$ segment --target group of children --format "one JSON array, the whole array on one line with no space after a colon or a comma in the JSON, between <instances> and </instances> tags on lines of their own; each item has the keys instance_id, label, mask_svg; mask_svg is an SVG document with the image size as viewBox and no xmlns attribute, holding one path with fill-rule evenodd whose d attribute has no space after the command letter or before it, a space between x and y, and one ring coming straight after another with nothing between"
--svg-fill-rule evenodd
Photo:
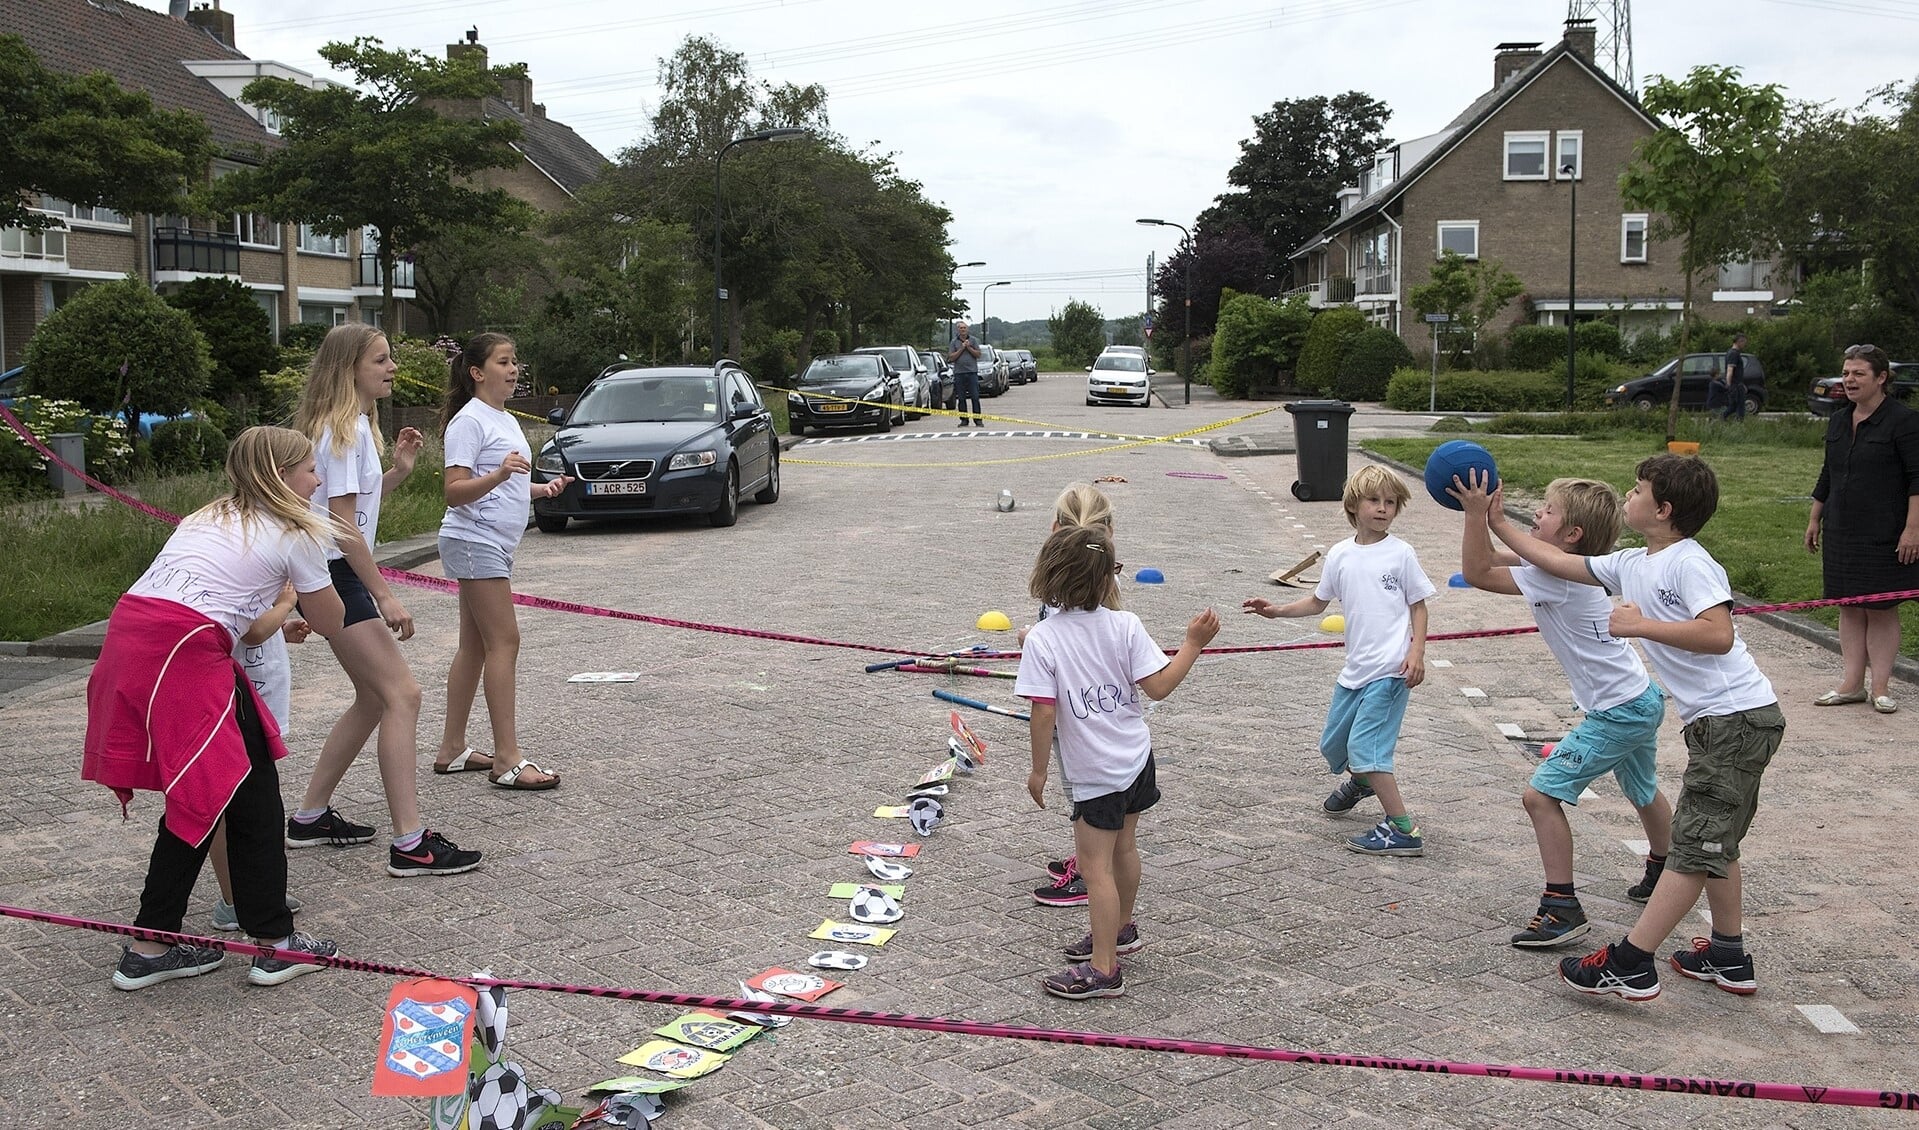
<instances>
[{"instance_id":1,"label":"group of children","mask_svg":"<svg viewBox=\"0 0 1919 1130\"><path fill-rule=\"evenodd\" d=\"M415 761L421 690L397 644L413 636L413 619L388 586L371 554L382 498L411 474L424 442L417 428L400 429L387 470L376 406L391 393L397 367L384 333L357 323L333 328L315 353L292 428L257 426L237 435L226 458L230 492L183 519L147 571L116 604L88 689L88 721L82 776L113 788L125 805L136 788L163 793L164 805L135 926L178 934L200 869L211 853L222 890L213 915L216 929L243 931L275 952L255 958L247 982L270 986L322 967L300 956L329 956L335 945L292 929L299 902L287 894L287 848L368 843L376 829L347 819L330 806L333 792L376 728L378 763L393 830L386 871L396 877L457 874L476 869L482 856L427 828L420 812ZM447 679L448 710L435 772L483 771L502 789L541 790L556 787L560 778L519 752L513 722L518 633L508 578L533 491L556 495L570 479L530 485L531 448L504 406L519 377L514 344L501 334L482 334L450 359L444 429L446 514L439 538L443 567L459 586L460 639ZM326 639L353 686L354 698L325 739L298 809L287 815L274 762L287 755L280 728L289 706L291 671L285 644L313 633ZM112 982L127 990L210 971L221 963L223 950L138 939L125 948ZM491 756L467 747L464 735L474 696L483 683L493 732Z\"/></svg>"},{"instance_id":2,"label":"group of children","mask_svg":"<svg viewBox=\"0 0 1919 1130\"><path fill-rule=\"evenodd\" d=\"M1547 878L1538 909L1511 944L1540 949L1571 942L1591 929L1574 887L1572 832L1564 811L1596 779L1611 772L1639 815L1649 847L1644 875L1626 894L1648 905L1627 937L1558 966L1563 980L1579 992L1648 1001L1661 991L1653 954L1705 891L1712 934L1668 956L1673 971L1741 995L1757 991L1742 933L1740 845L1755 813L1761 776L1783 739L1784 722L1773 691L1733 628L1728 575L1694 538L1718 507L1717 478L1698 458L1662 455L1641 462L1625 500L1602 481L1563 478L1550 484L1527 532L1504 514L1503 492L1475 471L1448 489L1463 511L1462 574L1475 588L1528 599L1546 645L1565 670L1583 718L1536 770L1522 796ZM1133 913L1140 877L1137 817L1160 798L1140 691L1157 700L1174 690L1219 628L1211 609L1196 615L1170 662L1132 614L1119 610L1110 504L1089 504L1084 483L1063 494L1029 585L1043 616L1026 634L1015 692L1031 700L1032 797L1042 808L1049 767L1056 755L1072 804L1076 855L1054 868L1059 892L1078 880L1089 911L1091 933L1064 952L1076 963L1040 982L1049 994L1072 999L1124 995L1119 958L1144 946ZM1421 856L1426 844L1396 782L1394 754L1410 691L1424 679L1428 599L1435 591L1411 547L1390 530L1411 497L1402 479L1384 467L1368 465L1349 479L1341 501L1355 535L1331 547L1314 593L1282 605L1256 597L1242 611L1267 617L1317 616L1336 600L1344 613L1346 653L1321 735L1320 752L1341 781L1322 806L1338 814L1376 796L1386 818L1345 845L1375 856ZM1688 758L1677 805L1669 803L1656 784L1656 741L1668 695L1683 722ZM1645 547L1613 551L1622 523L1640 536ZM1666 689L1653 684L1629 639L1639 639Z\"/></svg>"}]
</instances>

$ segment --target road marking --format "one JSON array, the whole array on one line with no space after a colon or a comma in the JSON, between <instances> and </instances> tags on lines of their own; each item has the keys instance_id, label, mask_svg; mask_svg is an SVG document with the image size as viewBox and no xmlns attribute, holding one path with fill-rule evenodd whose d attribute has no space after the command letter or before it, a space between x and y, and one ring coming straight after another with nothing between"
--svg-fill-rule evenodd
<instances>
[{"instance_id":1,"label":"road marking","mask_svg":"<svg viewBox=\"0 0 1919 1130\"><path fill-rule=\"evenodd\" d=\"M988 438L1029 438L1107 441L1116 438L1116 433L1105 433L1057 430L976 430L964 432L904 432L812 437L799 440L793 447L877 443L892 443L959 440L970 441ZM1158 439L1154 442L1206 448L1208 441L1189 437Z\"/></svg>"},{"instance_id":2,"label":"road marking","mask_svg":"<svg viewBox=\"0 0 1919 1130\"><path fill-rule=\"evenodd\" d=\"M1470 699L1487 699L1488 697L1485 691L1476 687L1465 687L1461 689L1462 695Z\"/></svg>"},{"instance_id":3,"label":"road marking","mask_svg":"<svg viewBox=\"0 0 1919 1130\"><path fill-rule=\"evenodd\" d=\"M1650 854L1650 845L1648 840L1624 840L1624 844L1635 856L1644 857Z\"/></svg>"},{"instance_id":4,"label":"road marking","mask_svg":"<svg viewBox=\"0 0 1919 1130\"><path fill-rule=\"evenodd\" d=\"M1821 1004L1809 1005L1802 1004L1794 1006L1820 1032L1826 1034L1860 1034L1860 1029L1847 1018L1835 1007Z\"/></svg>"},{"instance_id":5,"label":"road marking","mask_svg":"<svg viewBox=\"0 0 1919 1130\"><path fill-rule=\"evenodd\" d=\"M1436 659L1430 662L1430 666L1437 668L1450 668L1454 665L1450 660ZM1319 549L1324 547L1315 547Z\"/></svg>"},{"instance_id":6,"label":"road marking","mask_svg":"<svg viewBox=\"0 0 1919 1130\"><path fill-rule=\"evenodd\" d=\"M1599 795L1589 788L1584 788L1579 796L1579 800L1583 802L1597 799Z\"/></svg>"},{"instance_id":7,"label":"road marking","mask_svg":"<svg viewBox=\"0 0 1919 1130\"><path fill-rule=\"evenodd\" d=\"M1524 729L1515 723L1496 723L1497 728L1502 735L1508 739L1523 740L1526 736ZM1438 660L1433 665L1437 666Z\"/></svg>"}]
</instances>

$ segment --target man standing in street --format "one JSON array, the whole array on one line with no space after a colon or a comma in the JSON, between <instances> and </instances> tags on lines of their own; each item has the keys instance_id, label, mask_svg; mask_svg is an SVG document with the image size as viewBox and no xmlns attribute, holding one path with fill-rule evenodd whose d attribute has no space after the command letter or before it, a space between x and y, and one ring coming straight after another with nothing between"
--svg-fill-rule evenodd
<instances>
[{"instance_id":1,"label":"man standing in street","mask_svg":"<svg viewBox=\"0 0 1919 1130\"><path fill-rule=\"evenodd\" d=\"M1747 340L1745 333L1736 334L1723 358L1722 369L1718 379L1721 383L1727 400L1724 417L1743 420L1746 414L1747 387L1744 380L1745 370L1744 348Z\"/></svg>"},{"instance_id":2,"label":"man standing in street","mask_svg":"<svg viewBox=\"0 0 1919 1130\"><path fill-rule=\"evenodd\" d=\"M978 364L980 353L979 345L969 337L969 324L962 320L955 324L956 336L949 350L948 359L952 366L954 379L953 401L947 405L948 409L962 413L956 426L963 427L968 425L965 406L970 396L973 426L983 426Z\"/></svg>"}]
</instances>

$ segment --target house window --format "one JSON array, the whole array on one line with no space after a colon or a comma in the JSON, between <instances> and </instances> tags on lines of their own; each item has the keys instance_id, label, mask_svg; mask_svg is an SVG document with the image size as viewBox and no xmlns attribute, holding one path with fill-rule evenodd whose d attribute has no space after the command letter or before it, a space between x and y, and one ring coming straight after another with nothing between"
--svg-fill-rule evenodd
<instances>
[{"instance_id":1,"label":"house window","mask_svg":"<svg viewBox=\"0 0 1919 1130\"><path fill-rule=\"evenodd\" d=\"M1448 252L1453 252L1468 259L1478 259L1478 245L1479 223L1476 219L1456 221L1439 221L1438 230L1435 258L1441 258Z\"/></svg>"},{"instance_id":2,"label":"house window","mask_svg":"<svg viewBox=\"0 0 1919 1130\"><path fill-rule=\"evenodd\" d=\"M1583 135L1581 130L1560 130L1557 135L1556 156L1554 165L1556 179L1583 179ZM1570 176L1564 172L1569 166L1571 170Z\"/></svg>"},{"instance_id":3,"label":"house window","mask_svg":"<svg viewBox=\"0 0 1919 1130\"><path fill-rule=\"evenodd\" d=\"M111 208L72 203L49 196L42 199L42 210L84 224L94 224L125 228L131 227L127 217Z\"/></svg>"},{"instance_id":4,"label":"house window","mask_svg":"<svg viewBox=\"0 0 1919 1130\"><path fill-rule=\"evenodd\" d=\"M1544 180L1548 178L1547 159L1550 135L1548 131L1526 131L1505 133L1505 161L1504 180Z\"/></svg>"},{"instance_id":5,"label":"house window","mask_svg":"<svg viewBox=\"0 0 1919 1130\"><path fill-rule=\"evenodd\" d=\"M1622 263L1647 263L1648 214L1622 214L1620 257Z\"/></svg>"},{"instance_id":6,"label":"house window","mask_svg":"<svg viewBox=\"0 0 1919 1130\"><path fill-rule=\"evenodd\" d=\"M317 232L311 225L301 224L299 230L299 250L311 253L344 256L347 252L347 241L344 235L332 236Z\"/></svg>"},{"instance_id":7,"label":"house window","mask_svg":"<svg viewBox=\"0 0 1919 1130\"><path fill-rule=\"evenodd\" d=\"M1768 289L1773 266L1770 260L1760 259L1748 259L1723 264L1719 267L1717 291L1755 291Z\"/></svg>"},{"instance_id":8,"label":"house window","mask_svg":"<svg viewBox=\"0 0 1919 1130\"><path fill-rule=\"evenodd\" d=\"M303 303L299 307L299 318L302 323L313 323L330 326L335 326L347 323L348 309L343 306Z\"/></svg>"},{"instance_id":9,"label":"house window","mask_svg":"<svg viewBox=\"0 0 1919 1130\"><path fill-rule=\"evenodd\" d=\"M280 226L266 215L257 213L243 213L234 215L233 231L243 245L273 248L277 249L280 245Z\"/></svg>"}]
</instances>

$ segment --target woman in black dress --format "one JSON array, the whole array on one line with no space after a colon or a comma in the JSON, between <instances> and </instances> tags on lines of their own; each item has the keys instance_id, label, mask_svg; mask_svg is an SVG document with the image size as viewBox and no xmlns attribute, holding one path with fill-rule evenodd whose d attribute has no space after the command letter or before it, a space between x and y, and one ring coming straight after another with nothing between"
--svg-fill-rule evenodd
<instances>
[{"instance_id":1,"label":"woman in black dress","mask_svg":"<svg viewBox=\"0 0 1919 1130\"><path fill-rule=\"evenodd\" d=\"M1889 395L1891 378L1887 352L1871 345L1856 345L1846 349L1842 377L1851 408L1837 410L1830 419L1822 470L1816 486L1804 543L1810 553L1823 547L1824 596L1834 598L1919 589L1919 413ZM1839 686L1815 699L1815 706L1833 706L1870 701L1876 712L1890 714L1899 708L1889 693L1889 681L1901 638L1897 599L1840 608L1840 634L1843 671Z\"/></svg>"}]
</instances>

